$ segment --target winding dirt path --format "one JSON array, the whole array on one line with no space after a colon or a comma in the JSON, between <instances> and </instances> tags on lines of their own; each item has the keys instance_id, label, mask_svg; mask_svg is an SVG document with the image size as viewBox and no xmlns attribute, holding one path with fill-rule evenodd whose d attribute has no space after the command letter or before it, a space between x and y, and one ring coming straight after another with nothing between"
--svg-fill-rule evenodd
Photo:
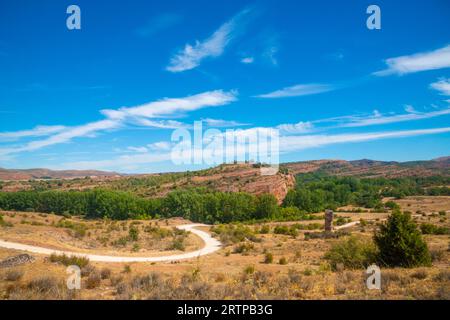
<instances>
[{"instance_id":1,"label":"winding dirt path","mask_svg":"<svg viewBox=\"0 0 450 320\"><path fill-rule=\"evenodd\" d=\"M221 245L220 241L213 238L206 232L194 228L208 225L202 224L186 224L177 226L175 227L179 229L189 231L198 236L204 241L205 245L202 249L190 252L174 255L146 257L128 257L114 256L89 254L51 249L35 246L28 245L0 240L0 247L11 249L26 251L34 253L47 255L56 254L63 254L87 257L90 261L103 262L157 262L172 261L195 258L212 253L220 249Z\"/></svg>"}]
</instances>

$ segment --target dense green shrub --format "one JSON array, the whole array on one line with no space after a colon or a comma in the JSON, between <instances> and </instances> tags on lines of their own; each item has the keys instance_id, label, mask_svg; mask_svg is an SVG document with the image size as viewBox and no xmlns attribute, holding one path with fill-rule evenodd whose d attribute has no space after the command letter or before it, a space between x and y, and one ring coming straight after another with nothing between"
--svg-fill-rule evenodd
<instances>
[{"instance_id":1,"label":"dense green shrub","mask_svg":"<svg viewBox=\"0 0 450 320\"><path fill-rule=\"evenodd\" d=\"M56 254L52 254L49 258L50 262L55 263L59 263L65 265L65 266L76 265L81 268L86 267L89 263L89 259L85 257L72 255L73 256L68 256L64 254L60 255Z\"/></svg>"},{"instance_id":2,"label":"dense green shrub","mask_svg":"<svg viewBox=\"0 0 450 320\"><path fill-rule=\"evenodd\" d=\"M258 197L245 193L208 192L202 189L175 191L162 198L145 199L126 192L97 189L84 191L46 191L42 192L32 191L11 192L11 193L0 192L0 207L6 210L29 211L52 213L69 217L73 215L83 215L88 218L107 218L116 220L135 219L142 219L154 217L182 217L194 221L210 223L227 223L235 221L246 221L254 219L272 219L277 216L278 207L274 196L266 194Z\"/></svg>"},{"instance_id":3,"label":"dense green shrub","mask_svg":"<svg viewBox=\"0 0 450 320\"><path fill-rule=\"evenodd\" d=\"M439 226L428 223L423 223L425 224L421 224L420 227L422 234L442 235L450 234L450 228L442 226Z\"/></svg>"},{"instance_id":4,"label":"dense green shrub","mask_svg":"<svg viewBox=\"0 0 450 320\"><path fill-rule=\"evenodd\" d=\"M229 244L241 242L245 240L249 240L257 243L258 239L253 230L247 226L239 224L237 225L229 224L227 225L221 225L215 226L210 230L214 233L218 235L221 241L226 244Z\"/></svg>"},{"instance_id":5,"label":"dense green shrub","mask_svg":"<svg viewBox=\"0 0 450 320\"><path fill-rule=\"evenodd\" d=\"M298 236L298 232L296 227L295 226L277 225L279 226L275 226L274 231L275 234L278 234L289 235L295 238L296 237Z\"/></svg>"},{"instance_id":6,"label":"dense green shrub","mask_svg":"<svg viewBox=\"0 0 450 320\"><path fill-rule=\"evenodd\" d=\"M423 239L419 230L409 214L402 213L396 209L389 217L387 222L381 225L380 230L374 234L374 240L378 248L378 263L392 267L406 267L427 266L431 265L431 257L427 245Z\"/></svg>"},{"instance_id":7,"label":"dense green shrub","mask_svg":"<svg viewBox=\"0 0 450 320\"><path fill-rule=\"evenodd\" d=\"M340 264L343 268L353 269L364 268L375 262L376 256L376 248L372 242L361 239L354 236L351 236L346 239L340 241L332 246L330 250L325 254L324 258L328 260L333 270L337 270Z\"/></svg>"}]
</instances>

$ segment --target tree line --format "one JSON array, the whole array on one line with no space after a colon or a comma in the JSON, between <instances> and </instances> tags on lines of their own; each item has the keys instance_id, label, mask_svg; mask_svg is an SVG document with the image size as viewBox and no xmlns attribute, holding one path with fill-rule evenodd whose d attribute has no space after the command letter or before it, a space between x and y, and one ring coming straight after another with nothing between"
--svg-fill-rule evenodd
<instances>
[{"instance_id":1,"label":"tree line","mask_svg":"<svg viewBox=\"0 0 450 320\"><path fill-rule=\"evenodd\" d=\"M399 199L409 196L418 195L430 195L435 196L450 195L450 189L446 186L450 184L450 178L438 176L426 177L380 178L366 178L330 176L319 173L300 174L296 178L297 183L294 189L289 191L283 202L283 207L296 207L300 210L306 212L320 212L326 209L334 209L338 207L351 204L367 208L382 209L385 207L381 201L383 197L392 197Z\"/></svg>"},{"instance_id":2,"label":"tree line","mask_svg":"<svg viewBox=\"0 0 450 320\"><path fill-rule=\"evenodd\" d=\"M403 178L391 179L379 178L373 179L349 177L334 177L313 173L298 175L296 187L287 193L282 206L278 206L276 198L271 193L257 196L242 192L217 192L202 188L183 189L174 191L161 198L142 198L132 193L106 189L95 189L83 191L58 191L54 190L38 191L0 192L0 208L5 210L30 211L68 215L82 215L88 218L106 218L119 220L132 219L183 217L192 221L207 223L224 223L257 220L303 220L313 218L309 214L350 204L382 211L388 205L382 203L382 197L394 197L399 198L412 195L450 195L450 189L445 186L450 184L449 177Z\"/></svg>"},{"instance_id":3,"label":"tree line","mask_svg":"<svg viewBox=\"0 0 450 320\"><path fill-rule=\"evenodd\" d=\"M98 189L83 191L42 191L0 192L0 208L4 210L29 211L58 214L59 215L82 215L88 218L106 218L119 220L132 219L183 217L192 221L208 223L226 223L236 221L245 221L257 219L274 219L278 212L277 200L272 194L265 194L256 196L240 192L236 193L210 192L203 190L185 190L175 191L162 198L142 198L127 192Z\"/></svg>"}]
</instances>

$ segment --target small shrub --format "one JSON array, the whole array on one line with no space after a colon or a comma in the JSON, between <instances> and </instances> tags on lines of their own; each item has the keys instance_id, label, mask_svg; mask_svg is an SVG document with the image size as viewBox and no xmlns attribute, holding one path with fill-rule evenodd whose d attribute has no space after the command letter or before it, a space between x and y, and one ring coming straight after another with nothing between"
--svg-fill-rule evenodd
<instances>
[{"instance_id":1,"label":"small shrub","mask_svg":"<svg viewBox=\"0 0 450 320\"><path fill-rule=\"evenodd\" d=\"M20 280L23 276L24 272L20 270L10 270L6 272L5 277L4 276L5 281L16 281Z\"/></svg>"},{"instance_id":2,"label":"small shrub","mask_svg":"<svg viewBox=\"0 0 450 320\"><path fill-rule=\"evenodd\" d=\"M58 283L55 277L41 277L32 280L29 282L27 287L32 290L34 290L40 293L48 293L53 290L57 290L58 288Z\"/></svg>"},{"instance_id":3,"label":"small shrub","mask_svg":"<svg viewBox=\"0 0 450 320\"><path fill-rule=\"evenodd\" d=\"M123 247L127 245L129 238L125 236L126 237L122 237L112 242L112 245L115 246L119 246Z\"/></svg>"},{"instance_id":4,"label":"small shrub","mask_svg":"<svg viewBox=\"0 0 450 320\"><path fill-rule=\"evenodd\" d=\"M86 277L90 275L91 273L96 272L96 268L93 266L89 264L81 268L81 275L82 277Z\"/></svg>"},{"instance_id":5,"label":"small shrub","mask_svg":"<svg viewBox=\"0 0 450 320\"><path fill-rule=\"evenodd\" d=\"M279 225L274 228L274 233L277 234L288 235L294 237L294 238L298 236L298 232L296 227L295 226L291 226L291 227L283 225Z\"/></svg>"},{"instance_id":6,"label":"small shrub","mask_svg":"<svg viewBox=\"0 0 450 320\"><path fill-rule=\"evenodd\" d=\"M139 231L135 226L131 226L129 229L129 231L128 236L130 241L134 241L135 242L139 240Z\"/></svg>"},{"instance_id":7,"label":"small shrub","mask_svg":"<svg viewBox=\"0 0 450 320\"><path fill-rule=\"evenodd\" d=\"M288 263L286 258L285 257L281 257L279 260L279 264L282 265L286 265Z\"/></svg>"},{"instance_id":8,"label":"small shrub","mask_svg":"<svg viewBox=\"0 0 450 320\"><path fill-rule=\"evenodd\" d=\"M72 255L73 256L68 256L64 254L60 255L56 254L51 254L49 258L50 262L55 263L59 263L65 265L65 266L76 265L81 268L86 267L89 263L89 259L85 257Z\"/></svg>"},{"instance_id":9,"label":"small shrub","mask_svg":"<svg viewBox=\"0 0 450 320\"><path fill-rule=\"evenodd\" d=\"M400 207L396 202L392 201L388 201L384 204L385 206L386 207L392 210L399 209L400 209Z\"/></svg>"},{"instance_id":10,"label":"small shrub","mask_svg":"<svg viewBox=\"0 0 450 320\"><path fill-rule=\"evenodd\" d=\"M111 277L111 273L112 273L110 269L106 268L104 268L100 271L101 279L105 280L103 279L110 279Z\"/></svg>"},{"instance_id":11,"label":"small shrub","mask_svg":"<svg viewBox=\"0 0 450 320\"><path fill-rule=\"evenodd\" d=\"M309 268L308 268L303 271L303 275L308 276L312 275L313 273L313 271Z\"/></svg>"},{"instance_id":12,"label":"small shrub","mask_svg":"<svg viewBox=\"0 0 450 320\"><path fill-rule=\"evenodd\" d=\"M443 235L450 234L450 228L449 228L442 226L438 226L428 223L423 223L425 224L421 224L420 227L422 234L437 235Z\"/></svg>"},{"instance_id":13,"label":"small shrub","mask_svg":"<svg viewBox=\"0 0 450 320\"><path fill-rule=\"evenodd\" d=\"M270 233L270 226L268 225L263 225L259 231L260 234L266 234Z\"/></svg>"},{"instance_id":14,"label":"small shrub","mask_svg":"<svg viewBox=\"0 0 450 320\"><path fill-rule=\"evenodd\" d=\"M184 240L185 242L185 237L183 236L178 236L172 241L173 242L169 245L168 250L177 250L184 251L185 249L185 245Z\"/></svg>"},{"instance_id":15,"label":"small shrub","mask_svg":"<svg viewBox=\"0 0 450 320\"><path fill-rule=\"evenodd\" d=\"M444 257L444 253L446 253L442 250L436 249L432 250L430 250L430 252L431 258L433 262L438 261L442 261Z\"/></svg>"},{"instance_id":16,"label":"small shrub","mask_svg":"<svg viewBox=\"0 0 450 320\"><path fill-rule=\"evenodd\" d=\"M227 225L221 225L215 226L210 230L219 236L221 241L222 242L227 245L240 242L247 240L254 242L258 242L259 240L252 229L246 226L240 224L236 225L229 224Z\"/></svg>"},{"instance_id":17,"label":"small shrub","mask_svg":"<svg viewBox=\"0 0 450 320\"><path fill-rule=\"evenodd\" d=\"M129 265L125 265L123 271L125 273L131 273L132 269L131 271L131 266Z\"/></svg>"},{"instance_id":18,"label":"small shrub","mask_svg":"<svg viewBox=\"0 0 450 320\"><path fill-rule=\"evenodd\" d=\"M252 250L254 249L254 245L250 243L243 243L237 246L233 249L233 253L240 254L247 254Z\"/></svg>"},{"instance_id":19,"label":"small shrub","mask_svg":"<svg viewBox=\"0 0 450 320\"><path fill-rule=\"evenodd\" d=\"M112 286L116 286L123 282L123 276L119 276L121 275L117 276L113 276L110 278L110 282Z\"/></svg>"},{"instance_id":20,"label":"small shrub","mask_svg":"<svg viewBox=\"0 0 450 320\"><path fill-rule=\"evenodd\" d=\"M246 267L245 266L244 273L245 274L247 275L254 274L255 270L255 267L251 265Z\"/></svg>"},{"instance_id":21,"label":"small shrub","mask_svg":"<svg viewBox=\"0 0 450 320\"><path fill-rule=\"evenodd\" d=\"M0 214L0 227L13 227L13 224L9 222L7 222L3 219L3 215Z\"/></svg>"},{"instance_id":22,"label":"small shrub","mask_svg":"<svg viewBox=\"0 0 450 320\"><path fill-rule=\"evenodd\" d=\"M269 264L271 264L273 261L273 254L269 252L268 251L265 255L264 259L264 263Z\"/></svg>"},{"instance_id":23,"label":"small shrub","mask_svg":"<svg viewBox=\"0 0 450 320\"><path fill-rule=\"evenodd\" d=\"M434 278L435 281L441 282L445 282L450 281L450 271L448 270L441 270Z\"/></svg>"},{"instance_id":24,"label":"small shrub","mask_svg":"<svg viewBox=\"0 0 450 320\"><path fill-rule=\"evenodd\" d=\"M364 241L354 236L351 236L347 239L339 242L333 245L329 251L325 254L324 258L327 259L331 266L332 270L337 270L339 264L349 269L353 269L364 268L374 262L376 257L376 247L370 242Z\"/></svg>"},{"instance_id":25,"label":"small shrub","mask_svg":"<svg viewBox=\"0 0 450 320\"><path fill-rule=\"evenodd\" d=\"M100 285L102 277L100 273L98 272L92 272L86 280L86 288L88 289L92 289L96 288Z\"/></svg>"}]
</instances>

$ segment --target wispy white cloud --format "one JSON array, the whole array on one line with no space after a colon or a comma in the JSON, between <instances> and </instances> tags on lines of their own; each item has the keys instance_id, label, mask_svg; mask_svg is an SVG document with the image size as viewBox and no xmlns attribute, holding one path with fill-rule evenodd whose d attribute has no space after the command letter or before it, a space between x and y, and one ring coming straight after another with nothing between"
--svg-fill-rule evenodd
<instances>
[{"instance_id":1,"label":"wispy white cloud","mask_svg":"<svg viewBox=\"0 0 450 320\"><path fill-rule=\"evenodd\" d=\"M140 118L136 117L132 119L132 123L142 126L149 127L157 129L173 129L184 128L188 128L191 126L190 125L174 120L150 120L146 118Z\"/></svg>"},{"instance_id":2,"label":"wispy white cloud","mask_svg":"<svg viewBox=\"0 0 450 320\"><path fill-rule=\"evenodd\" d=\"M325 84L300 84L289 87L286 87L282 89L272 92L255 96L255 97L260 98L277 98L292 97L308 95L316 94L331 91L335 89L335 87L331 85Z\"/></svg>"},{"instance_id":3,"label":"wispy white cloud","mask_svg":"<svg viewBox=\"0 0 450 320\"><path fill-rule=\"evenodd\" d=\"M218 119L206 118L201 120L208 126L211 127L231 127L244 126L248 125L248 124L235 121L226 120Z\"/></svg>"},{"instance_id":4,"label":"wispy white cloud","mask_svg":"<svg viewBox=\"0 0 450 320\"><path fill-rule=\"evenodd\" d=\"M254 57L245 57L241 59L241 62L244 64L252 64L254 61Z\"/></svg>"},{"instance_id":5,"label":"wispy white cloud","mask_svg":"<svg viewBox=\"0 0 450 320\"><path fill-rule=\"evenodd\" d=\"M225 49L237 35L241 24L243 23L246 16L250 13L251 9L244 9L227 22L225 23L208 38L202 41L196 41L195 45L187 44L185 45L184 49L175 54L170 60L170 64L165 69L171 72L181 72L193 69L199 66L204 59L209 58L213 58L221 56L224 52Z\"/></svg>"},{"instance_id":6,"label":"wispy white cloud","mask_svg":"<svg viewBox=\"0 0 450 320\"><path fill-rule=\"evenodd\" d=\"M311 132L313 129L313 124L310 122L297 122L299 123L291 124L281 124L275 127L279 129L281 134L295 134Z\"/></svg>"},{"instance_id":7,"label":"wispy white cloud","mask_svg":"<svg viewBox=\"0 0 450 320\"><path fill-rule=\"evenodd\" d=\"M56 144L65 143L70 141L74 138L85 137L93 137L97 133L102 131L114 129L120 127L121 123L117 121L111 120L102 120L93 122L83 125L73 127L69 127L65 130L61 132L51 136L46 139L33 141L28 143L23 146L13 149L14 153L26 151L32 151L48 146ZM0 148L0 153L2 151Z\"/></svg>"},{"instance_id":8,"label":"wispy white cloud","mask_svg":"<svg viewBox=\"0 0 450 320\"><path fill-rule=\"evenodd\" d=\"M130 146L128 147L127 148L127 149L133 152L143 153L148 152L148 149L145 147L138 147Z\"/></svg>"},{"instance_id":9,"label":"wispy white cloud","mask_svg":"<svg viewBox=\"0 0 450 320\"><path fill-rule=\"evenodd\" d=\"M337 122L339 127L359 127L377 125L389 124L401 122L420 120L433 118L450 114L450 108L429 112L419 112L414 110L404 114L399 114L389 115L377 114L366 116L354 116L338 117L330 120Z\"/></svg>"},{"instance_id":10,"label":"wispy white cloud","mask_svg":"<svg viewBox=\"0 0 450 320\"><path fill-rule=\"evenodd\" d=\"M52 145L64 143L68 142L75 138L84 137L92 137L101 132L120 128L128 124L166 129L181 128L187 126L175 120L156 120L153 118L172 116L176 113L183 113L192 111L207 107L221 106L232 102L236 100L237 92L225 92L221 90L217 90L203 93L182 98L171 99L169 98L134 107L125 107L117 110L109 109L100 111L107 118L105 119L88 123L83 125L70 127L58 126L47 127L38 125L35 129L15 132L8 132L0 133L0 137L14 137L18 138L27 136L38 135L49 135L48 138L29 142L21 146L17 146L0 148L0 155L4 155L35 150Z\"/></svg>"},{"instance_id":11,"label":"wispy white cloud","mask_svg":"<svg viewBox=\"0 0 450 320\"><path fill-rule=\"evenodd\" d=\"M57 125L59 126L36 126L35 128L28 130L24 130L12 132L0 132L0 140L13 140L28 137L46 136L52 134L63 131L66 127L65 126L61 126Z\"/></svg>"},{"instance_id":12,"label":"wispy white cloud","mask_svg":"<svg viewBox=\"0 0 450 320\"><path fill-rule=\"evenodd\" d=\"M151 144L146 145L152 150L154 150L165 151L170 150L171 146L172 148L172 144L171 142L163 141L158 141L160 142L156 142Z\"/></svg>"},{"instance_id":13,"label":"wispy white cloud","mask_svg":"<svg viewBox=\"0 0 450 320\"><path fill-rule=\"evenodd\" d=\"M331 145L342 144L356 143L386 139L404 138L417 136L450 133L450 127L413 130L389 131L364 133L336 134L293 135L281 136L279 139L280 152L284 154ZM166 148L172 145L168 143L160 142L163 148L155 148L153 152L146 152L129 155L125 155L108 160L72 162L62 164L62 168L91 169L117 170L119 168L130 168L134 169L143 167L147 168L149 164L162 162L171 160L171 152ZM245 158L246 154L258 152L258 141L245 138L253 136L255 131L258 131L259 137L266 135L268 137L272 136L274 132L272 128L266 128L256 127L248 129L236 131L231 137L221 133L214 137L209 137L210 139L217 138L226 139L232 143L224 143L225 148L215 151L219 157L223 157L229 152L238 157ZM187 152L179 155L189 160L195 154L201 155L209 151L196 148L186 149Z\"/></svg>"},{"instance_id":14,"label":"wispy white cloud","mask_svg":"<svg viewBox=\"0 0 450 320\"><path fill-rule=\"evenodd\" d=\"M237 97L237 91L224 92L223 90L216 90L181 98L168 98L134 107L125 107L115 110L107 109L101 110L101 113L111 119L122 119L139 117L148 118L153 118L164 117L179 113L188 112L207 107L221 106L236 101Z\"/></svg>"},{"instance_id":15,"label":"wispy white cloud","mask_svg":"<svg viewBox=\"0 0 450 320\"><path fill-rule=\"evenodd\" d=\"M404 108L405 111L409 113L416 113L416 111L412 105L405 105Z\"/></svg>"},{"instance_id":16,"label":"wispy white cloud","mask_svg":"<svg viewBox=\"0 0 450 320\"><path fill-rule=\"evenodd\" d=\"M445 46L445 47L432 51L397 57L388 59L384 62L388 65L387 69L376 72L373 75L382 76L396 74L400 75L417 72L431 70L446 68L450 68L450 45Z\"/></svg>"},{"instance_id":17,"label":"wispy white cloud","mask_svg":"<svg viewBox=\"0 0 450 320\"><path fill-rule=\"evenodd\" d=\"M450 96L450 79L442 79L432 84L431 83L430 87L435 90L439 91L441 95L443 95Z\"/></svg>"},{"instance_id":18,"label":"wispy white cloud","mask_svg":"<svg viewBox=\"0 0 450 320\"><path fill-rule=\"evenodd\" d=\"M336 144L347 143L352 143L384 139L393 138L402 138L423 135L438 134L450 132L450 127L445 127L443 128L424 129L416 130L390 131L382 132L360 133L329 135L314 135L288 136L280 137L280 152L290 152Z\"/></svg>"}]
</instances>

